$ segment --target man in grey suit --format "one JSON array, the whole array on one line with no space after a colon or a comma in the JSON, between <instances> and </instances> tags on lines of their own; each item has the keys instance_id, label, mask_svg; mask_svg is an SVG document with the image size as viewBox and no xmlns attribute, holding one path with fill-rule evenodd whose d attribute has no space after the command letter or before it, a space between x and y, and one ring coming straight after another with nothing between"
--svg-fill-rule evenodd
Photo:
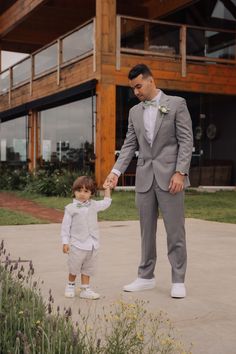
<instances>
[{"instance_id":1,"label":"man in grey suit","mask_svg":"<svg viewBox=\"0 0 236 354\"><path fill-rule=\"evenodd\" d=\"M168 257L171 265L172 273L171 297L176 298L182 298L186 296L186 290L184 282L185 278L187 258L184 219L184 188L190 185L188 176L192 152L193 140L191 119L184 99L176 96L168 96L156 87L151 71L145 64L138 64L130 70L128 77L130 86L137 97L141 102L130 109L129 116L129 122L127 134L119 156L111 172L107 178L113 188L117 185L120 174L124 173L134 155L135 151L139 150L136 173L136 203L139 211L141 231L141 260L138 270L138 278L129 285L124 286L123 291L138 291L155 288L154 272L156 263L156 234L158 214L158 208L161 210L167 235Z\"/></svg>"}]
</instances>

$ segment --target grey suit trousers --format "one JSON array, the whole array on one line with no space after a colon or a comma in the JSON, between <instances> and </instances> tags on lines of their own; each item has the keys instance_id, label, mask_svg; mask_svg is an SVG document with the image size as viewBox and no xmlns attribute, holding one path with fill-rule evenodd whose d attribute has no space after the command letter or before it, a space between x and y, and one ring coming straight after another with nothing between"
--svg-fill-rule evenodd
<instances>
[{"instance_id":1,"label":"grey suit trousers","mask_svg":"<svg viewBox=\"0 0 236 354\"><path fill-rule=\"evenodd\" d=\"M156 254L156 241L157 221L159 213L158 210L161 210L167 235L167 245L169 262L170 262L172 270L172 283L183 283L185 278L187 259L185 231L184 204L184 193L183 191L173 195L168 192L160 189L154 177L154 180L152 186L147 192L141 193L136 193L136 204L139 211L141 231L141 261L138 270L138 277L146 279L150 279L154 277L154 273L157 255Z\"/></svg>"}]
</instances>

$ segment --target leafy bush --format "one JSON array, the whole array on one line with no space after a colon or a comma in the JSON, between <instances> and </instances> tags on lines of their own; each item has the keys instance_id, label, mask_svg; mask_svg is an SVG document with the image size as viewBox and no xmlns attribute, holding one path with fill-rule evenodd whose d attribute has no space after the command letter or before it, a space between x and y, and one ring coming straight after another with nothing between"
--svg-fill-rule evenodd
<instances>
[{"instance_id":1,"label":"leafy bush","mask_svg":"<svg viewBox=\"0 0 236 354\"><path fill-rule=\"evenodd\" d=\"M58 353L69 354L152 354L188 354L181 343L176 340L173 328L170 322L163 313L152 315L146 311L144 302L140 301L131 304L119 301L112 305L110 310L103 309L103 313L99 315L83 314L80 309L77 323L73 323L71 319L72 312L70 308L64 310L62 315L58 306L55 311L53 307L54 300L50 290L48 303L45 303L41 295L37 282L33 280L34 269L31 261L28 269L24 268L20 259L16 261L11 260L5 249L2 241L0 249L0 353L33 354L54 354Z\"/></svg>"},{"instance_id":2,"label":"leafy bush","mask_svg":"<svg viewBox=\"0 0 236 354\"><path fill-rule=\"evenodd\" d=\"M13 190L24 190L25 186L31 183L32 177L32 175L25 169L26 168L13 170L9 168L1 168L0 171L1 178L0 181L0 189Z\"/></svg>"},{"instance_id":3,"label":"leafy bush","mask_svg":"<svg viewBox=\"0 0 236 354\"><path fill-rule=\"evenodd\" d=\"M81 171L77 172L73 171L61 170L55 170L45 169L39 170L34 174L29 172L25 169L17 170L1 169L0 190L17 190L49 196L60 196L62 197L71 196L71 188L74 181L78 176L84 174L88 174Z\"/></svg>"}]
</instances>

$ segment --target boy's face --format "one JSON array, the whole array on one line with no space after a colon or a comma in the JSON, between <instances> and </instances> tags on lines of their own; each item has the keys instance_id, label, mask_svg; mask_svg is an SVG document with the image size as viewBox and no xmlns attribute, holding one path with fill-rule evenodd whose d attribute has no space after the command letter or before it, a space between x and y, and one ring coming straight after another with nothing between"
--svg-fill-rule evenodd
<instances>
[{"instance_id":1,"label":"boy's face","mask_svg":"<svg viewBox=\"0 0 236 354\"><path fill-rule=\"evenodd\" d=\"M81 188L81 189L74 192L75 196L75 199L80 201L81 202L85 202L90 199L91 195L91 191L87 189L84 187Z\"/></svg>"}]
</instances>

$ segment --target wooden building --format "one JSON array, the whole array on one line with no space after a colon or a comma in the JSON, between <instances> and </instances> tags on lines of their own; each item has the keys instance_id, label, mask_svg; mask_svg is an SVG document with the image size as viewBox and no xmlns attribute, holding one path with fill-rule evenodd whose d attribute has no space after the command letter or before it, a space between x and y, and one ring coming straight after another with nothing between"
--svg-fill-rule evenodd
<instances>
[{"instance_id":1,"label":"wooden building","mask_svg":"<svg viewBox=\"0 0 236 354\"><path fill-rule=\"evenodd\" d=\"M101 185L112 166L124 140L127 124L128 111L137 101L128 87L127 75L131 67L139 63L145 63L151 67L158 86L167 93L186 98L193 122L194 138L194 147L191 171L192 185L235 185L236 179L236 45L236 2L232 0L141 0L137 1L113 0L8 0L0 0L0 50L28 54L24 59L0 72L0 164L19 168L26 165L32 170L48 166L63 167L71 169L92 169L95 173L97 183ZM135 157L122 180L121 184L134 184Z\"/></svg>"}]
</instances>

